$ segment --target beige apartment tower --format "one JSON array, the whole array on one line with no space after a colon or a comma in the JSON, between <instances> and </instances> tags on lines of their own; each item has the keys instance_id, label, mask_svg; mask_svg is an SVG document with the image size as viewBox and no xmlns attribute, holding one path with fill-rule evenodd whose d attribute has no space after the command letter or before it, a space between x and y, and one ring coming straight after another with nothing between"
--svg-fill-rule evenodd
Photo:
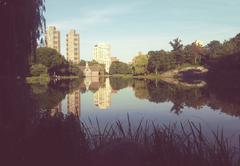
<instances>
[{"instance_id":1,"label":"beige apartment tower","mask_svg":"<svg viewBox=\"0 0 240 166\"><path fill-rule=\"evenodd\" d=\"M56 27L52 26L51 26L49 27L48 28L46 34L46 45L47 47L57 50L60 54L61 49L60 48L61 43L60 45L60 31L57 31Z\"/></svg>"},{"instance_id":2,"label":"beige apartment tower","mask_svg":"<svg viewBox=\"0 0 240 166\"><path fill-rule=\"evenodd\" d=\"M80 62L80 35L75 31L77 30L70 30L66 37L66 47L67 61L71 62L75 64L79 64Z\"/></svg>"}]
</instances>

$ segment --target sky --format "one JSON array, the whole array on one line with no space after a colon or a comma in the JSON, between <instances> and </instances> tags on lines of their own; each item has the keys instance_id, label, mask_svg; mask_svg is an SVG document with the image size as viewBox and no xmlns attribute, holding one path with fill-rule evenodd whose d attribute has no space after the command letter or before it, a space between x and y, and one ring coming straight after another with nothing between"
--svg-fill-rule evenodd
<instances>
[{"instance_id":1,"label":"sky","mask_svg":"<svg viewBox=\"0 0 240 166\"><path fill-rule=\"evenodd\" d=\"M56 26L61 33L61 52L64 56L66 52L65 42L66 38L66 33L71 29L76 29L80 34L80 47L81 53L80 58L86 60L92 60L93 57L92 52L94 45L101 42L109 43L112 47L112 56L118 57L121 61L128 62L140 52L145 53L149 51L163 49L172 50L168 42L178 37L183 41L183 44L189 44L197 40L201 40L206 44L212 40L218 40L223 41L233 37L240 32L240 0L151 0L85 0L70 0L66 1L52 0L46 0L46 10L45 15L47 26Z\"/></svg>"}]
</instances>

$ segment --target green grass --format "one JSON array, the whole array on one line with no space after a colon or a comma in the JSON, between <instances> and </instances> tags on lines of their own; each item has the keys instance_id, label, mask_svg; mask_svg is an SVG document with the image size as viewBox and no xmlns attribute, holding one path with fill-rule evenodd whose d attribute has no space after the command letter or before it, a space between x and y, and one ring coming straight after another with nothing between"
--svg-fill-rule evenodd
<instances>
[{"instance_id":1,"label":"green grass","mask_svg":"<svg viewBox=\"0 0 240 166\"><path fill-rule=\"evenodd\" d=\"M33 77L27 77L26 79L26 83L31 84L48 84L50 80L50 77L47 75L41 75L43 76Z\"/></svg>"},{"instance_id":2,"label":"green grass","mask_svg":"<svg viewBox=\"0 0 240 166\"><path fill-rule=\"evenodd\" d=\"M185 63L178 67L176 65L176 68L166 71L162 72L157 73L159 74L150 73L152 74L141 75L125 74L118 74L110 75L110 77L114 77L129 78L144 79L157 80L155 79L160 80L165 77L161 74L163 74L172 70L179 69L177 70L183 69L187 67L198 67L201 65L194 65Z\"/></svg>"},{"instance_id":3,"label":"green grass","mask_svg":"<svg viewBox=\"0 0 240 166\"><path fill-rule=\"evenodd\" d=\"M81 77L79 76L61 76L56 78L63 79L79 79Z\"/></svg>"},{"instance_id":4,"label":"green grass","mask_svg":"<svg viewBox=\"0 0 240 166\"><path fill-rule=\"evenodd\" d=\"M148 79L152 80L161 79L161 77L162 79L161 74L156 75L156 74L141 75L137 75L127 74L128 75L122 74L116 74L114 75L109 76L112 77L116 77L127 78L142 79Z\"/></svg>"}]
</instances>

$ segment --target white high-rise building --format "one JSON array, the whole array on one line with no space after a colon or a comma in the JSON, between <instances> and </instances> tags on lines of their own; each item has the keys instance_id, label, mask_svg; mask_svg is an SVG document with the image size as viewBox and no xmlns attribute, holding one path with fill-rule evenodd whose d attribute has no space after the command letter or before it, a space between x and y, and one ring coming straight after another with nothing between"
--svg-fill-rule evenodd
<instances>
[{"instance_id":1,"label":"white high-rise building","mask_svg":"<svg viewBox=\"0 0 240 166\"><path fill-rule=\"evenodd\" d=\"M67 61L71 62L75 64L81 63L80 62L80 35L74 30L70 30L66 37L66 47Z\"/></svg>"},{"instance_id":2,"label":"white high-rise building","mask_svg":"<svg viewBox=\"0 0 240 166\"><path fill-rule=\"evenodd\" d=\"M105 69L109 74L109 71L111 63L111 46L108 44L104 43L100 43L94 46L93 55L94 55L93 59L97 61L98 63L103 64L105 65Z\"/></svg>"},{"instance_id":3,"label":"white high-rise building","mask_svg":"<svg viewBox=\"0 0 240 166\"><path fill-rule=\"evenodd\" d=\"M46 32L45 39L46 37L46 45L47 47L57 50L60 54L61 49L60 48L60 31L57 31L56 27L52 26L48 27L48 28Z\"/></svg>"}]
</instances>

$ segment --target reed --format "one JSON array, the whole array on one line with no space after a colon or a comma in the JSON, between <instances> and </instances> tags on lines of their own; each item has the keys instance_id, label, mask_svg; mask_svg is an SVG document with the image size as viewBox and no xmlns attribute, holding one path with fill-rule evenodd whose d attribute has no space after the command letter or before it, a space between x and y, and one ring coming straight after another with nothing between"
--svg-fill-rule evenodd
<instances>
[{"instance_id":1,"label":"reed","mask_svg":"<svg viewBox=\"0 0 240 166\"><path fill-rule=\"evenodd\" d=\"M120 121L117 121L112 124L107 123L105 127L102 129L97 118L95 125L92 120L89 119L90 126L85 123L82 123L83 129L86 134L86 138L93 152L97 149L97 153L101 153L101 149L108 149L109 153L104 150L104 153L110 154L115 154L115 151L118 152L117 148L121 149L121 145L127 142L136 146L124 150L127 152L135 151L135 147L142 147L142 153L140 149L140 154L146 154L144 160L147 163L154 166L161 165L169 166L182 165L186 166L190 165L201 166L240 166L240 159L239 148L233 146L229 140L224 137L223 130L214 132L212 131L211 141L209 137L205 137L202 130L202 126L189 121L185 123L177 123L166 125L153 123L155 122L141 120L136 127L133 128L129 115L127 117L127 126ZM115 142L118 142L118 146L115 146ZM113 155L108 157L114 157Z\"/></svg>"}]
</instances>

